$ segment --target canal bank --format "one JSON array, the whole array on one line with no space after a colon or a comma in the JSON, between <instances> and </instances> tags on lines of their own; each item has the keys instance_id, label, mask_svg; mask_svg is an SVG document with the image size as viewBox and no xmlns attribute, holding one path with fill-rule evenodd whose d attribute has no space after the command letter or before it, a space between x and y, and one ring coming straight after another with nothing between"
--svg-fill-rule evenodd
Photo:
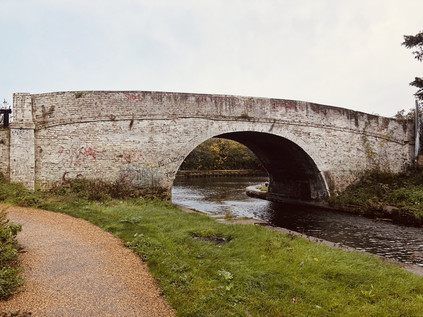
<instances>
[{"instance_id":1,"label":"canal bank","mask_svg":"<svg viewBox=\"0 0 423 317\"><path fill-rule=\"evenodd\" d=\"M178 208L188 213L199 213L210 217L221 223L230 224L258 225L262 227L266 228L270 230L280 232L292 236L296 236L304 238L311 242L327 246L341 249L347 251L353 251L364 252L364 251L350 247L341 243L337 243L326 240L301 233L296 231L290 230L286 228L278 227L257 219L251 218L239 218L228 216L226 213L225 215L204 213L204 212L192 209L184 205L175 204ZM416 275L423 276L423 266L408 263L404 263L397 260L391 259L373 254L373 255L378 257L388 262L398 266Z\"/></svg>"},{"instance_id":2,"label":"canal bank","mask_svg":"<svg viewBox=\"0 0 423 317\"><path fill-rule=\"evenodd\" d=\"M390 221L394 223L417 227L423 227L423 212L416 209L421 207L421 202L411 201L412 207L407 206L406 196L403 201L397 202L401 207L388 205L381 202L369 202L367 199L361 202L356 199L353 202L348 196L350 189L348 189L344 192L330 198L328 202L324 201L317 202L313 201L303 201L288 199L284 199L278 198L278 202L302 206L313 206L334 211L341 211L346 212L360 216L386 221ZM256 184L258 185L249 186L245 189L248 196L262 199L276 201L272 199L268 199L267 191L258 188L265 188L264 184ZM407 189L403 187L402 191L407 191ZM372 199L374 200L377 198L373 196Z\"/></svg>"},{"instance_id":3,"label":"canal bank","mask_svg":"<svg viewBox=\"0 0 423 317\"><path fill-rule=\"evenodd\" d=\"M329 205L334 208L369 217L389 219L395 223L399 223L419 227L423 227L423 167L419 166L412 166L407 171L397 174L375 170L365 172L356 183L350 185L345 190L330 197L329 201Z\"/></svg>"},{"instance_id":4,"label":"canal bank","mask_svg":"<svg viewBox=\"0 0 423 317\"><path fill-rule=\"evenodd\" d=\"M284 228L331 242L399 261L406 264L415 264L423 266L423 258L415 257L423 252L423 233L421 228L409 227L378 219L367 218L331 208L318 208L314 206L309 206L288 205L247 196L245 192L246 187L265 182L267 178L218 178L209 180L195 179L182 179L175 181L172 197L173 203L180 204L215 215L224 215L229 212L238 218L248 217L260 220L276 227Z\"/></svg>"}]
</instances>

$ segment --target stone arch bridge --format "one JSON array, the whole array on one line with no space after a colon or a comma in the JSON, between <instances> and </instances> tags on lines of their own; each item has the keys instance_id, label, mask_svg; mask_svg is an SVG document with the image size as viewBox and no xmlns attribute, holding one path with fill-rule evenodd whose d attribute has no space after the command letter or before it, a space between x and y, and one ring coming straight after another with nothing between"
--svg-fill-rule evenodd
<instances>
[{"instance_id":1,"label":"stone arch bridge","mask_svg":"<svg viewBox=\"0 0 423 317\"><path fill-rule=\"evenodd\" d=\"M340 108L299 101L222 95L134 91L79 91L75 92L58 92L41 94L15 93L13 103L14 119L9 129L0 131L0 170L14 182L22 182L29 188L48 187L67 178L100 178L107 181L120 181L143 187L159 187L170 191L176 174L183 161L194 148L206 140L216 136L237 141L249 147L261 161L269 174L270 181L269 198L275 199L324 200L334 191L343 189L355 179L360 172L377 167L396 172L401 171L414 157L414 131L411 123Z\"/></svg>"}]
</instances>

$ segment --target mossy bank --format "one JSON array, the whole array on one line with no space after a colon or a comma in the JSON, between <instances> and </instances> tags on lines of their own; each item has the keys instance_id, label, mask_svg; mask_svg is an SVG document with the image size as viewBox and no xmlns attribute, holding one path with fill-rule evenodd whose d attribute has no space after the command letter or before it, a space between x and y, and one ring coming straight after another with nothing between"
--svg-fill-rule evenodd
<instances>
[{"instance_id":1,"label":"mossy bank","mask_svg":"<svg viewBox=\"0 0 423 317\"><path fill-rule=\"evenodd\" d=\"M344 191L331 196L329 200L329 205L334 208L343 210L366 216L378 218L383 218L394 222L417 226L423 226L423 167L411 167L406 172L397 174L390 173L377 170L368 171L363 174L357 182L351 185Z\"/></svg>"}]
</instances>

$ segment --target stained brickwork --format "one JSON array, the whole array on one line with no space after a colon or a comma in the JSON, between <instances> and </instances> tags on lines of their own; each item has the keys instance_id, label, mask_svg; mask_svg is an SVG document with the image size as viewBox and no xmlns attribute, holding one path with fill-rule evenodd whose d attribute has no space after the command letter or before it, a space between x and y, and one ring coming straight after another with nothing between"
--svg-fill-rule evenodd
<instances>
[{"instance_id":1,"label":"stained brickwork","mask_svg":"<svg viewBox=\"0 0 423 317\"><path fill-rule=\"evenodd\" d=\"M209 138L226 133L243 132L262 132L264 144L268 135L275 135L291 141L304 151L314 164L327 189L334 190L345 188L361 171L377 167L395 172L401 170L412 161L413 153L413 125L395 120L345 109L298 101L235 96L133 91L84 91L80 92L61 92L42 94L14 94L14 119L10 132L10 176L12 180L23 182L29 187L48 186L74 177L101 178L107 180L125 182L145 187L162 187L170 189L176 172L187 155L197 146ZM284 153L273 153L256 138L257 142L250 147L254 150L267 151L266 158L276 158L268 164L280 168L276 159ZM7 146L0 144L2 159L0 169L8 171L4 156L7 152Z\"/></svg>"}]
</instances>

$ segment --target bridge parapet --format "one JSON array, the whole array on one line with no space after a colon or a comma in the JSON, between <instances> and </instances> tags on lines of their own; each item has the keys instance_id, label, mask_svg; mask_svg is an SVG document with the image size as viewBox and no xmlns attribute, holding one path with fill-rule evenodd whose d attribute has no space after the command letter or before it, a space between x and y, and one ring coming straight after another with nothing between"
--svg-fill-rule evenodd
<instances>
[{"instance_id":1,"label":"bridge parapet","mask_svg":"<svg viewBox=\"0 0 423 317\"><path fill-rule=\"evenodd\" d=\"M286 121L292 124L304 124L331 127L338 129L366 130L377 134L399 128L397 119L377 116L342 108L292 100L247 97L223 95L212 95L177 93L134 91L83 91L81 92L62 92L31 95L33 106L33 120L37 126L44 127L55 125L81 122L138 119L152 119L193 118L206 118L219 120L252 120L260 122ZM407 129L407 122L401 122L400 128Z\"/></svg>"}]
</instances>

